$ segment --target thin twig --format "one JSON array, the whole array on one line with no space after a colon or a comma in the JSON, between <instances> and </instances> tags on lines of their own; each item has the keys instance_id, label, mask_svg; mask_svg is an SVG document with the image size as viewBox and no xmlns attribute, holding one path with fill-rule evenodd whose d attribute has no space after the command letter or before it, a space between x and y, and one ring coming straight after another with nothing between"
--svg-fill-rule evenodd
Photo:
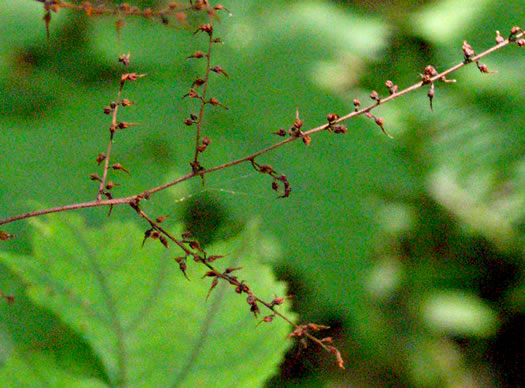
<instances>
[{"instance_id":1,"label":"thin twig","mask_svg":"<svg viewBox=\"0 0 525 388\"><path fill-rule=\"evenodd\" d=\"M206 57L206 67L202 94L200 100L201 100L198 120L196 124L196 140L194 157L193 162L193 166L199 166L198 160L199 154L199 150L201 131L204 114L206 103L206 95L209 83L210 69L211 54L213 43L213 30L208 34L209 38L209 42Z\"/></svg>"},{"instance_id":2,"label":"thin twig","mask_svg":"<svg viewBox=\"0 0 525 388\"><path fill-rule=\"evenodd\" d=\"M140 16L148 18L161 18L181 12L192 10L192 6L183 6L175 4L176 5L169 5L161 9L153 10L149 8L141 9L135 6L129 6L122 4L119 6L111 7L107 7L104 5L93 6L85 3L81 5L71 3L63 1L61 1L54 5L61 8L84 12L89 16L117 15L132 16ZM35 0L39 2L43 2L46 0Z\"/></svg>"},{"instance_id":3,"label":"thin twig","mask_svg":"<svg viewBox=\"0 0 525 388\"><path fill-rule=\"evenodd\" d=\"M21 220L46 214L55 213L93 207L106 206L116 206L124 204L130 204L138 198L148 198L153 194L164 190L199 175L200 176L225 169L254 159L259 156L285 145L298 139L300 137L288 137L288 138L247 156L206 169L201 170L198 174L192 171L174 180L132 196L107 200L96 201L80 203L57 207L49 209L34 211L0 220L0 225L6 224ZM426 84L421 81L399 92L379 100L375 103L360 110L352 112L339 118L335 123L340 123L360 115L364 114L381 105L420 88ZM430 78L430 82L435 82L469 64L474 63L480 59L506 46L513 41L508 39L505 40L474 57L468 62L462 62ZM324 124L304 132L304 135L311 135L328 129L331 124ZM514 35L514 40L524 37L524 32L522 31Z\"/></svg>"},{"instance_id":4,"label":"thin twig","mask_svg":"<svg viewBox=\"0 0 525 388\"><path fill-rule=\"evenodd\" d=\"M103 174L101 179L99 188L97 196L97 201L100 201L104 192L109 167L109 163L111 154L111 150L114 136L114 130L110 130L110 137L105 157ZM112 113L112 128L115 128L117 125L117 117L118 111L121 101L120 101L124 83L121 82L117 96L116 105Z\"/></svg>"},{"instance_id":5,"label":"thin twig","mask_svg":"<svg viewBox=\"0 0 525 388\"><path fill-rule=\"evenodd\" d=\"M185 246L183 242L175 237L146 214L137 203L132 203L131 206L137 213L149 223L151 227L161 233L175 243L178 247L182 249L187 256L192 256L196 258L201 258L197 262L207 267L214 276L224 280L233 286L237 287L250 295L254 297L255 301L261 304L271 311L271 313L279 317L292 326L293 328L297 330L301 329L301 326L291 320L275 308L275 304L267 302L253 294L253 291L244 291L246 289L246 284L235 277L230 275L226 272L222 272L217 269L207 261L200 257L199 253L193 251ZM324 342L305 330L300 333L330 353L333 353L333 348L326 345Z\"/></svg>"}]
</instances>

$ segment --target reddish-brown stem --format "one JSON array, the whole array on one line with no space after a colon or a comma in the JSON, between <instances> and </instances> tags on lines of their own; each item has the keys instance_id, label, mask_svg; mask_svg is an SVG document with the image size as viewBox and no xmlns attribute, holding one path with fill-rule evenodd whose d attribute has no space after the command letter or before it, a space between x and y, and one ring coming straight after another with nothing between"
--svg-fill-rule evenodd
<instances>
[{"instance_id":1,"label":"reddish-brown stem","mask_svg":"<svg viewBox=\"0 0 525 388\"><path fill-rule=\"evenodd\" d=\"M118 111L121 101L121 96L124 84L121 82L117 96L116 105L112 113L112 124L110 133L110 137L105 158L104 165L103 174L101 179L99 188L97 196L97 201L101 201L104 191L108 172L111 153L112 144L113 142L114 132L113 128L116 128L117 124L117 117Z\"/></svg>"},{"instance_id":2,"label":"reddish-brown stem","mask_svg":"<svg viewBox=\"0 0 525 388\"><path fill-rule=\"evenodd\" d=\"M107 174L109 166L109 159L110 157L113 140L114 132L111 132L110 137L108 144L105 161L103 173L103 175L101 179L99 189L97 195L97 201L100 201L104 192L105 182L106 182Z\"/></svg>"},{"instance_id":3,"label":"reddish-brown stem","mask_svg":"<svg viewBox=\"0 0 525 388\"><path fill-rule=\"evenodd\" d=\"M126 198L121 198L109 200L93 201L74 204L61 206L56 207L42 210L34 211L0 220L0 225L2 225L29 218L36 217L48 214L57 213L88 208L104 206L112 206L124 204L129 204L134 197L130 197Z\"/></svg>"},{"instance_id":4,"label":"reddish-brown stem","mask_svg":"<svg viewBox=\"0 0 525 388\"><path fill-rule=\"evenodd\" d=\"M247 156L212 167L208 169L203 169L197 173L193 171L182 176L174 180L145 191L139 194L128 197L81 203L58 207L26 213L0 220L0 225L6 224L20 220L43 215L91 207L108 206L114 206L131 203L139 197L146 198L155 193L166 189L196 176L200 176L234 166L254 159L259 156L296 140L301 137L290 137ZM385 103L420 88L426 84L421 81L409 87L382 99L360 110L352 112L338 119L333 123L340 123L356 116L364 114ZM467 62L462 62L430 78L427 83L435 82L465 66L478 61L482 58L506 46L512 41L505 39L504 41L473 57ZM331 126L327 123L304 132L304 135L311 135L326 130ZM521 31L515 34L513 40L521 39L525 32Z\"/></svg>"},{"instance_id":5,"label":"reddish-brown stem","mask_svg":"<svg viewBox=\"0 0 525 388\"><path fill-rule=\"evenodd\" d=\"M200 108L198 120L196 124L196 140L194 157L192 166L193 165L196 169L199 165L198 160L199 154L199 150L201 134L202 123L206 104L206 95L208 87L209 82L211 53L213 44L213 30L208 34L209 38L209 42L206 57L206 67L202 94L200 100Z\"/></svg>"},{"instance_id":6,"label":"reddish-brown stem","mask_svg":"<svg viewBox=\"0 0 525 388\"><path fill-rule=\"evenodd\" d=\"M193 255L199 258L199 254L186 247L183 242L175 237L163 228L143 211L137 203L134 202L130 204L136 212L150 224L150 226L167 237L183 250L186 255ZM226 281L233 286L238 287L242 286L245 284L238 279L220 271L207 261L203 260L199 260L198 262L205 266L218 277ZM300 329L300 325L298 325L276 309L274 305L261 299L255 295L252 294L256 301L264 306L268 309L275 315L279 317L296 329ZM331 349L324 343L306 330L302 334L325 350L330 353Z\"/></svg>"},{"instance_id":7,"label":"reddish-brown stem","mask_svg":"<svg viewBox=\"0 0 525 388\"><path fill-rule=\"evenodd\" d=\"M300 326L275 309L275 306L273 306L269 303L262 300L256 296L254 296L257 302L261 303L263 305L267 308L272 311L272 313L278 316L289 324L297 330ZM325 350L330 353L330 350L327 345L320 340L316 337L308 332L309 331L304 331L303 335L309 339L317 344Z\"/></svg>"},{"instance_id":8,"label":"reddish-brown stem","mask_svg":"<svg viewBox=\"0 0 525 388\"><path fill-rule=\"evenodd\" d=\"M177 246L181 249L188 255L192 254L192 251L185 246L183 242L177 239L168 232L152 219L144 212L136 202L131 203L132 208L136 211L139 216L143 218L155 229L159 232L163 234L177 244Z\"/></svg>"},{"instance_id":9,"label":"reddish-brown stem","mask_svg":"<svg viewBox=\"0 0 525 388\"><path fill-rule=\"evenodd\" d=\"M189 11L193 9L191 6L179 6L175 7L169 6L158 10L144 9L133 6L125 7L106 7L102 5L98 6L90 6L74 4L62 1L57 5L61 8L84 12L90 16L114 15L135 16L140 16L150 18L157 18L183 11ZM45 2L42 0L36 0L40 2Z\"/></svg>"}]
</instances>

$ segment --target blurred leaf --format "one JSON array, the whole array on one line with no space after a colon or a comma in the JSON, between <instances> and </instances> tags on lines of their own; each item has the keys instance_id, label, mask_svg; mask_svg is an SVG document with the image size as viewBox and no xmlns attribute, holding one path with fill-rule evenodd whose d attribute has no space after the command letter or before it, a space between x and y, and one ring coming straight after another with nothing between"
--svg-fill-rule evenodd
<instances>
[{"instance_id":1,"label":"blurred leaf","mask_svg":"<svg viewBox=\"0 0 525 388\"><path fill-rule=\"evenodd\" d=\"M417 32L423 35L430 40L452 43L453 39L461 38L465 31L465 26L485 13L490 6L491 0L441 0L443 1L432 2L423 7L420 11L416 12L412 15L413 25ZM444 19L448 23L443 23Z\"/></svg>"},{"instance_id":2,"label":"blurred leaf","mask_svg":"<svg viewBox=\"0 0 525 388\"><path fill-rule=\"evenodd\" d=\"M191 282L186 281L171 258L171 253L155 242L147 242L145 249L140 250L141 232L135 224L114 222L98 229L87 229L80 218L62 215L32 221L35 231L33 256L1 255L0 259L27 282L27 292L34 301L52 311L86 339L102 362L112 385L123 383L133 386L164 386L174 384L188 386L213 384L223 386L258 386L273 374L288 345L284 338L289 329L286 324L277 320L271 324L258 326L244 300L227 285L219 285L207 303L205 298L210 285L208 279L200 279L203 270L191 261L188 272ZM258 234L252 224L239 238L210 247L209 252L228 255L221 264L234 267L241 265L246 268L238 274L255 290L263 290L263 297L271 300L275 294L285 295L284 286L275 281L268 266L258 263L261 257L267 258L276 250L271 242Z\"/></svg>"},{"instance_id":3,"label":"blurred leaf","mask_svg":"<svg viewBox=\"0 0 525 388\"><path fill-rule=\"evenodd\" d=\"M488 292L487 282L509 298L495 301L494 315L507 308L523 309L522 284L514 285L506 263L513 260L521 274L523 241L525 176L523 157L523 59L518 47L509 47L486 58L488 67L499 74L483 75L472 65L455 74L457 84L437 84L433 114L423 89L376 109L395 139L387 140L373 123L361 118L350 121L348 135L337 137L324 132L313 138L309 148L297 143L260 158L288 176L293 188L290 200L273 200L269 182L244 165L207 177L205 188L195 181L194 191L164 201L155 199L155 206L177 210L183 200L202 191L212 191L220 205L240 215L262 214L264 226L277 235L285 251L281 262L303 287L298 308L307 316L324 319L328 316L343 320L358 348L375 368L387 368L393 379L431 385L455 374L454 368L439 369L441 358L432 353L442 343L421 324L420 311L413 311L430 288ZM367 1L378 10L378 19L355 11L357 2L345 10L327 1L264 1L224 2L234 16L223 16L215 31L226 41L214 51L213 62L222 66L232 78L228 81L213 78L209 91L231 108L228 112L210 110L205 116L204 132L214 141L201 159L206 168L257 151L275 141L268 133L291 124L297 107L308 128L324 123L328 112L346 113L353 110L352 98L367 100L371 88L385 94L384 81L390 78L402 87L419 81L418 74L429 62L441 70L462 61L461 43L465 38L479 52L493 44L496 28L505 36L511 26L522 22L525 10L521 1L427 1L426 10L409 16L414 2L399 1L391 7ZM130 194L164 181L166 172L174 166L182 173L187 172L194 134L180 124L196 107L180 99L195 76L202 73L202 64L182 59L206 45L205 37L194 38L143 20L128 20L117 42L112 18L93 22L87 54L93 51L103 66L113 64L118 54L131 51L134 70L149 73L144 82L125 90L126 96L139 104L121 112L142 122L135 133L116 138L115 156L134 173L121 190ZM0 191L2 212L22 212L19 202L28 198L67 204L93 194L84 177L93 170L92 159L106 142L107 122L100 112L104 103L115 97L116 84L86 85L87 78L56 80L49 65L34 91L53 89L55 117L25 125L7 115L0 123L6 132L0 141L0 162L11 167L0 171L0 179L10 190ZM9 34L45 37L43 25L23 23L24 31L13 31L17 24L10 21ZM480 246L471 235L481 235L509 255L503 259ZM33 111L38 98L28 101L27 108L10 103L21 112ZM15 225L8 231L19 236L10 246L24 238L24 233ZM89 212L89 223L101 223L99 212ZM375 257L387 258L385 266L375 267ZM16 68L9 59L6 75ZM59 69L62 59L59 54L53 59ZM25 47L32 39L15 40ZM83 151L73 153L71 143ZM11 81L2 75L4 86Z\"/></svg>"},{"instance_id":4,"label":"blurred leaf","mask_svg":"<svg viewBox=\"0 0 525 388\"><path fill-rule=\"evenodd\" d=\"M503 251L511 251L516 248L517 236L513 227L512 222L514 217L510 214L504 214L499 206L497 207L491 204L485 204L476 197L474 193L476 188L469 187L468 191L457 185L456 178L451 173L444 170L433 175L431 181L432 183L429 188L440 203L455 214L466 225L474 231L485 237ZM517 208L508 210L512 211L518 211L518 218L520 215L519 209L525 206L525 199L520 201L514 201L508 204ZM478 188L484 183L476 182L474 183ZM500 197L499 202L505 199Z\"/></svg>"},{"instance_id":5,"label":"blurred leaf","mask_svg":"<svg viewBox=\"0 0 525 388\"><path fill-rule=\"evenodd\" d=\"M523 315L525 311L525 281L521 279L521 283L511 290L511 291L507 297L510 308L514 311L519 312Z\"/></svg>"},{"instance_id":6,"label":"blurred leaf","mask_svg":"<svg viewBox=\"0 0 525 388\"><path fill-rule=\"evenodd\" d=\"M479 298L474 295L469 295L462 293L441 292L429 296L423 303L423 308L422 313L428 325L437 331L451 335L471 337L482 337L486 338L494 334L498 328L499 324L495 311L491 308Z\"/></svg>"},{"instance_id":7,"label":"blurred leaf","mask_svg":"<svg viewBox=\"0 0 525 388\"><path fill-rule=\"evenodd\" d=\"M410 345L412 348L408 360L408 369L415 386L424 387L434 387L451 386L455 384L460 387L470 386L472 379L469 369L462 361L461 354L457 346L451 341L444 338L437 338L426 335L416 335L411 338Z\"/></svg>"},{"instance_id":8,"label":"blurred leaf","mask_svg":"<svg viewBox=\"0 0 525 388\"><path fill-rule=\"evenodd\" d=\"M42 20L43 14L43 5L33 1L18 1L3 2L0 9L1 11L0 34L5 37L9 36L9 39L4 39L0 40L0 64L4 65L7 54L15 47L23 46L37 38L45 39L46 34L45 29L45 25ZM54 23L57 23L57 19L64 19L60 17L52 19Z\"/></svg>"},{"instance_id":9,"label":"blurred leaf","mask_svg":"<svg viewBox=\"0 0 525 388\"><path fill-rule=\"evenodd\" d=\"M503 2L495 0L442 0L432 2L413 14L410 21L415 31L421 34L430 41L447 45L455 45L459 52L462 40L484 41L486 36L490 34L495 38L495 31L499 29L504 37L508 36L511 27L522 23L525 12L521 0L511 0ZM447 23L442 22L447 19Z\"/></svg>"}]
</instances>

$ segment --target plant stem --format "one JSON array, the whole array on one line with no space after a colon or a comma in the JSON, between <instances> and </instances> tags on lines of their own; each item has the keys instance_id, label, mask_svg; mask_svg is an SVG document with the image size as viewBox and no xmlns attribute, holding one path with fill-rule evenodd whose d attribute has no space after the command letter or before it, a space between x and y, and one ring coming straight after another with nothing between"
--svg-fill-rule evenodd
<instances>
[{"instance_id":1,"label":"plant stem","mask_svg":"<svg viewBox=\"0 0 525 388\"><path fill-rule=\"evenodd\" d=\"M213 44L213 31L209 33L209 41L208 48L206 56L206 67L203 87L203 91L202 91L200 108L198 120L196 124L196 140L194 157L193 162L193 166L198 166L199 149L201 132L202 124L206 102L206 95L208 87L209 82L211 53Z\"/></svg>"},{"instance_id":2,"label":"plant stem","mask_svg":"<svg viewBox=\"0 0 525 388\"><path fill-rule=\"evenodd\" d=\"M159 192L196 176L200 176L225 169L245 162L254 160L257 157L299 139L301 137L288 137L288 138L247 156L206 169L201 170L197 173L193 171L182 176L174 180L132 196L107 200L94 201L74 204L36 211L10 217L0 220L0 225L6 224L25 219L52 213L57 213L85 208L105 206L114 206L131 203L139 198L149 198L150 195ZM421 81L413 85L380 100L375 103L360 110L349 113L333 122L340 123L360 115L364 114L381 105L423 87L426 83ZM512 43L509 39L505 39L504 41L473 57L467 62L462 62L430 78L429 82L435 82L467 65L474 63L480 59ZM327 123L304 132L304 135L311 135L328 129L331 125ZM522 31L514 35L514 41L524 36L524 31Z\"/></svg>"}]
</instances>

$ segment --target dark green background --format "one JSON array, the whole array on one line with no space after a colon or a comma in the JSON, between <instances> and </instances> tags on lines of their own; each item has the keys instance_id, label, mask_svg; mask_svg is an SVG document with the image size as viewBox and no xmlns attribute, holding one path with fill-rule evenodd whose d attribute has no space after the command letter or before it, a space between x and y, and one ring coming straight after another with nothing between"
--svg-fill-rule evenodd
<instances>
[{"instance_id":1,"label":"dark green background","mask_svg":"<svg viewBox=\"0 0 525 388\"><path fill-rule=\"evenodd\" d=\"M234 234L248 221L260 217L262 229L278 240L282 253L276 272L289 283L301 322L313 321L333 325L332 333L348 364L345 373L336 369L330 357L312 347L297 356L297 348L288 354L274 385L415 386L512 386L520 382L519 345L511 338L523 320L523 249L525 180L524 73L523 50L513 45L482 60L495 74L480 74L473 65L453 75L456 84L437 84L433 113L422 89L375 110L395 139L389 140L372 121L361 117L347 123L347 135L318 134L307 148L299 141L257 159L289 177L293 190L290 198L276 200L266 176L255 174L248 164L208 175L204 190L197 180L158 196L147 208L178 215L206 241ZM196 49L205 49L205 37L142 20L128 20L118 40L111 18L91 19L65 11L53 16L50 41L46 41L40 3L22 0L0 7L0 130L0 217L32 209L93 199L97 188L86 176L99 171L93 159L106 148L108 119L101 108L115 98L120 70L115 59L124 52L132 52L132 70L149 76L126 88L124 96L138 103L122 112L121 118L141 124L115 136L114 157L133 173L131 177L121 175L114 195L130 195L189 171L194 133L181 122L198 108L194 102L181 99L196 75L202 73L202 63L183 60ZM223 15L216 31L226 43L216 48L212 61L227 70L230 80L214 76L209 89L230 110L208 109L203 132L213 141L201 160L206 168L254 152L278 140L269 133L292 124L298 108L307 129L322 124L330 111L344 114L352 110L354 97L368 105L370 90L386 95L385 80L391 79L402 88L416 82L428 63L441 70L462 61L461 45L466 38L478 53L494 44L496 29L506 36L513 25L523 24L525 11L520 1L462 1L378 2L259 1L224 2L234 16ZM19 222L3 228L20 236L2 249L30 252L28 226ZM92 227L107 222L104 209L81 211ZM116 208L111 218L134 218L129 210Z\"/></svg>"}]
</instances>

